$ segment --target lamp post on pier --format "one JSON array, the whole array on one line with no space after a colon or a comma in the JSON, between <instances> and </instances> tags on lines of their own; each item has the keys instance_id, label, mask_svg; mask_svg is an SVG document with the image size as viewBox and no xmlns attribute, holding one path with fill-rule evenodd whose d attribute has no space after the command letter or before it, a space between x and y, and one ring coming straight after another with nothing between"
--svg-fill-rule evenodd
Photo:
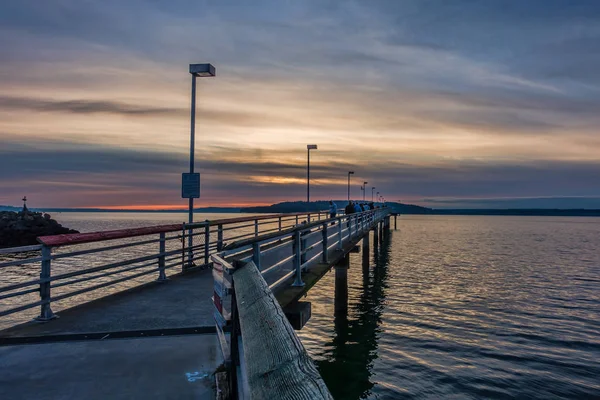
<instances>
[{"instance_id":1,"label":"lamp post on pier","mask_svg":"<svg viewBox=\"0 0 600 400\"><path fill-rule=\"evenodd\" d=\"M310 150L317 150L318 148L316 144L312 144L307 145L307 222L310 222Z\"/></svg>"},{"instance_id":2,"label":"lamp post on pier","mask_svg":"<svg viewBox=\"0 0 600 400\"><path fill-rule=\"evenodd\" d=\"M365 201L366 195L366 185L369 183L365 181L364 183L363 181L363 186L361 186L361 190L363 191L363 201Z\"/></svg>"},{"instance_id":3,"label":"lamp post on pier","mask_svg":"<svg viewBox=\"0 0 600 400\"><path fill-rule=\"evenodd\" d=\"M376 187L372 187L372 198L371 202L374 202L374 191Z\"/></svg>"},{"instance_id":4,"label":"lamp post on pier","mask_svg":"<svg viewBox=\"0 0 600 400\"><path fill-rule=\"evenodd\" d=\"M380 195L379 197L380 192L379 191L375 194L377 194L378 203L379 201Z\"/></svg>"},{"instance_id":5,"label":"lamp post on pier","mask_svg":"<svg viewBox=\"0 0 600 400\"><path fill-rule=\"evenodd\" d=\"M193 223L193 212L194 198L200 198L200 173L194 173L195 134L196 95L196 77L213 77L217 74L214 66L208 63L201 64L189 64L189 72L192 76L191 103L190 147L190 172L182 174L182 198L189 198L188 222ZM192 232L190 229L188 239L188 261L191 266L193 260L192 247L193 243L192 236Z\"/></svg>"},{"instance_id":6,"label":"lamp post on pier","mask_svg":"<svg viewBox=\"0 0 600 400\"><path fill-rule=\"evenodd\" d=\"M354 173L354 171L348 171L348 203L350 203L350 175L353 175Z\"/></svg>"}]
</instances>

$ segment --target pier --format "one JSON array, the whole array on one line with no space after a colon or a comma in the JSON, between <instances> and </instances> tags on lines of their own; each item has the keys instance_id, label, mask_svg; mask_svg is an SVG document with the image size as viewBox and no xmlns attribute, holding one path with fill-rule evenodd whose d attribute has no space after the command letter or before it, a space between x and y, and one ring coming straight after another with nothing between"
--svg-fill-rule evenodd
<instances>
[{"instance_id":1,"label":"pier","mask_svg":"<svg viewBox=\"0 0 600 400\"><path fill-rule=\"evenodd\" d=\"M247 399L250 393L265 393L259 366L285 372L285 368L259 358L265 352L248 340L248 322L257 311L270 327L278 320L279 332L287 332L288 339L277 341L283 345L300 343L290 327L298 329L310 318L310 308L298 301L330 268L336 268L336 308L344 305L344 280L347 304L347 282L344 278L346 256L362 241L363 250L369 251L369 232L374 231L374 247L389 230L391 214L390 209L383 208L328 219L326 213L267 215L113 231L38 238L41 245L1 250L0 252L29 255L18 260L0 262L0 271L12 268L38 269L39 279L28 277L0 288L1 299L0 320L20 315L37 319L0 330L0 357L8 361L2 380L10 379L11 385L2 384L2 397L11 398L29 397L44 398L76 397L95 387L98 398L129 398L165 392L179 398L214 398L213 374L220 365L225 377L218 389ZM249 277L244 280L246 294L264 286L263 293L277 300L277 308L248 310L236 300L236 279L243 275L252 276L253 286L248 288ZM307 388L321 377L298 374L296 386L280 387L271 395L282 398ZM292 354L310 364L301 344ZM30 381L43 367L46 372L32 386ZM314 388L327 398L318 382ZM285 346L275 350L286 353Z\"/></svg>"}]
</instances>

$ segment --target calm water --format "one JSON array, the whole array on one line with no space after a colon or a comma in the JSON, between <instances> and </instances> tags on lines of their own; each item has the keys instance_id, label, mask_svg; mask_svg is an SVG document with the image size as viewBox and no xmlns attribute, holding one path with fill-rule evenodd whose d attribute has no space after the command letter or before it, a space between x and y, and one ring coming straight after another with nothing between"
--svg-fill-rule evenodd
<instances>
[{"instance_id":1,"label":"calm water","mask_svg":"<svg viewBox=\"0 0 600 400\"><path fill-rule=\"evenodd\" d=\"M348 309L335 311L335 271L330 272L311 290L305 300L312 302L312 319L299 334L336 399L391 399L414 398L428 399L499 398L600 398L600 218L403 216L398 221L398 229L375 253L371 239L370 257L363 266L362 254L352 254L348 274ZM186 219L186 214L90 213L63 213L52 216L67 226L84 231L102 230L180 222ZM199 215L199 220L228 217L223 214ZM32 267L31 278L39 274L37 267ZM66 263L64 269L77 268ZM22 268L14 277L22 277Z\"/></svg>"},{"instance_id":2,"label":"calm water","mask_svg":"<svg viewBox=\"0 0 600 400\"><path fill-rule=\"evenodd\" d=\"M390 399L413 398L427 399L500 398L600 398L600 219L576 218L524 217L402 216L398 228L374 256L371 242L371 256L363 268L361 254L352 254L348 276L348 312L334 308L335 272L331 272L312 289L305 300L312 302L312 319L299 334L336 399Z\"/></svg>"}]
</instances>

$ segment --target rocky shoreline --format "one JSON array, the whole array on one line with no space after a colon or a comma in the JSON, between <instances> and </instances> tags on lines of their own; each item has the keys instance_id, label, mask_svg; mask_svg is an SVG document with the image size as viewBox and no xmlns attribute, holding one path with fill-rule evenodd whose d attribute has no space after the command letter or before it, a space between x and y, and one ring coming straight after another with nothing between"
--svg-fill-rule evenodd
<instances>
[{"instance_id":1,"label":"rocky shoreline","mask_svg":"<svg viewBox=\"0 0 600 400\"><path fill-rule=\"evenodd\" d=\"M79 233L78 231L64 227L55 220L51 218L50 214L37 212L32 212L25 209L19 212L7 211L0 211L0 248L23 246L38 244L36 238L40 236L75 233Z\"/></svg>"}]
</instances>

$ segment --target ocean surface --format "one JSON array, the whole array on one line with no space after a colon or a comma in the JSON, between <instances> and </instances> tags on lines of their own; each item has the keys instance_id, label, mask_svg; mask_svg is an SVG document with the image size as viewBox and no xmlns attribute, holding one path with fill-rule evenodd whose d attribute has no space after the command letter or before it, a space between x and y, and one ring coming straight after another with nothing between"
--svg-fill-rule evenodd
<instances>
[{"instance_id":1,"label":"ocean surface","mask_svg":"<svg viewBox=\"0 0 600 400\"><path fill-rule=\"evenodd\" d=\"M368 257L363 260L363 254L351 254L347 276L347 302L343 301L343 285L336 285L335 270L327 274L302 300L312 302L312 319L298 333L336 399L480 399L484 398L549 399L600 399L600 218L473 216L400 216L397 229L376 249L372 237ZM66 226L86 232L182 222L187 214L125 213L60 213L52 216ZM226 214L198 215L197 220L227 218ZM40 271L34 266L30 275L35 278Z\"/></svg>"},{"instance_id":2,"label":"ocean surface","mask_svg":"<svg viewBox=\"0 0 600 400\"><path fill-rule=\"evenodd\" d=\"M304 301L312 302L312 318L299 334L336 399L509 399L600 399L600 219L589 218L446 216L401 216L397 228L376 252L371 238L370 258L363 264L362 254L352 254L348 274L348 311L335 307L335 271L331 272L312 289Z\"/></svg>"}]
</instances>

